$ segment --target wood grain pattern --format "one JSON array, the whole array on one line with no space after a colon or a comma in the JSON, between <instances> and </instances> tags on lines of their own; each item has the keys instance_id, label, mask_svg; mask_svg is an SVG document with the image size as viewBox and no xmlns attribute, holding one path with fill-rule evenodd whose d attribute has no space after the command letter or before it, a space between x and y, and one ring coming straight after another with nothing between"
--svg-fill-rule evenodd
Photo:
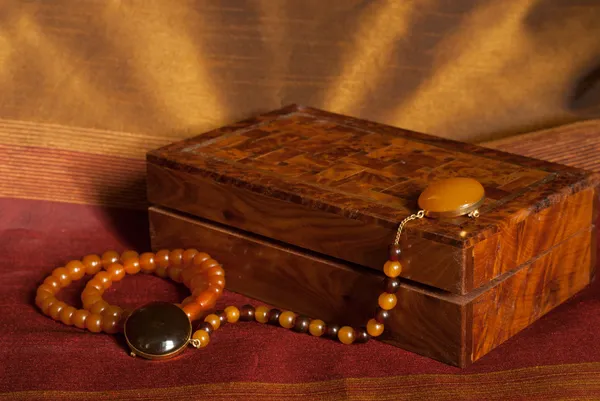
<instances>
[{"instance_id":1,"label":"wood grain pattern","mask_svg":"<svg viewBox=\"0 0 600 401\"><path fill-rule=\"evenodd\" d=\"M516 264L496 265L487 261L489 254L495 252L497 235L519 232L525 221L529 231L547 228L533 216L581 191L598 184L598 176L573 168L518 156L304 107L290 106L279 110L152 151L148 155L148 196L151 203L168 207L374 269L380 268L399 222L416 210L416 199L428 182L457 175L474 177L484 184L487 196L480 219L459 218L443 221L427 219L412 222L407 228L403 241L407 249L403 277L455 293L464 294L512 268ZM516 241L504 245L518 255L528 254L527 243ZM546 235L551 247L563 237ZM485 261L473 260L483 254Z\"/></svg>"},{"instance_id":2,"label":"wood grain pattern","mask_svg":"<svg viewBox=\"0 0 600 401\"><path fill-rule=\"evenodd\" d=\"M149 212L151 228L152 249L180 247L194 247L203 249L222 263L226 271L227 289L285 309L290 309L302 314L327 321L362 326L374 314L377 304L377 298L381 292L383 276L375 272L323 258L284 244L278 244L207 222L184 217L160 208L151 207ZM398 294L401 304L390 318L389 330L382 339L393 344L451 364L461 364L461 309L460 298L443 293L404 284Z\"/></svg>"},{"instance_id":3,"label":"wood grain pattern","mask_svg":"<svg viewBox=\"0 0 600 401\"><path fill-rule=\"evenodd\" d=\"M580 192L568 198L541 211L530 218L509 226L491 237L475 245L472 250L474 267L473 283L469 288L476 288L490 281L495 277L512 270L535 257L578 232L590 226L591 222L595 222L595 189L591 188Z\"/></svg>"},{"instance_id":4,"label":"wood grain pattern","mask_svg":"<svg viewBox=\"0 0 600 401\"><path fill-rule=\"evenodd\" d=\"M569 238L554 251L542 255L527 266L473 300L471 305L473 320L472 327L473 333L472 360L477 360L508 339L589 284L590 280L590 271L593 261L592 248L596 248L596 242L592 243L593 238L590 228Z\"/></svg>"},{"instance_id":5,"label":"wood grain pattern","mask_svg":"<svg viewBox=\"0 0 600 401\"><path fill-rule=\"evenodd\" d=\"M342 218L338 215L306 208L299 204L282 202L259 193L245 191L239 188L220 184L204 177L176 170L162 168L150 163L147 167L148 177L148 195L151 202L176 210L184 210L191 215L304 248L309 250L380 271L387 258L387 247L393 240L395 232L360 220ZM404 254L404 266L403 277L454 292L461 292L463 265L469 256L463 249L423 238L411 232L403 236Z\"/></svg>"},{"instance_id":6,"label":"wood grain pattern","mask_svg":"<svg viewBox=\"0 0 600 401\"><path fill-rule=\"evenodd\" d=\"M591 266L594 256L591 244L594 230L586 228L548 251L532 262L520 266L517 272L510 273L466 295L456 295L403 281L399 294L399 306L393 310L381 341L457 366L466 367L567 299L589 283ZM258 237L157 207L151 207L149 212L151 228L152 248L195 247L205 250L223 263L226 273L228 289L279 307L293 310L311 317L347 324L363 325L375 310L377 297L381 290L383 275L373 271L308 253L304 250Z\"/></svg>"}]
</instances>

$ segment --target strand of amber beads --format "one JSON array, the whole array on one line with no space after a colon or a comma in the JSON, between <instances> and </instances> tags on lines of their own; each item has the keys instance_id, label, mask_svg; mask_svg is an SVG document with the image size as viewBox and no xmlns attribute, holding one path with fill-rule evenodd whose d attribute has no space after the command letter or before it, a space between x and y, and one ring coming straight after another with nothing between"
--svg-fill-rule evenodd
<instances>
[{"instance_id":1,"label":"strand of amber beads","mask_svg":"<svg viewBox=\"0 0 600 401\"><path fill-rule=\"evenodd\" d=\"M221 266L207 254L193 249L176 249L172 251L162 250L155 254L148 252L140 255L133 251L127 251L120 255L114 251L108 251L101 255L89 255L80 260L73 260L63 267L56 268L38 288L35 302L43 313L61 322L94 332L116 333L122 329L122 325L127 315L120 307L109 304L102 299L102 295L106 289L110 288L113 281L120 281L127 274L135 274L139 272L152 273L164 278L168 277L177 282L185 284L192 292L180 305L191 321L196 320L209 309L213 308L225 285L224 272ZM83 309L77 309L56 298L56 294L63 288L84 277L86 274L94 276L87 284L81 295Z\"/></svg>"},{"instance_id":2,"label":"strand of amber beads","mask_svg":"<svg viewBox=\"0 0 600 401\"><path fill-rule=\"evenodd\" d=\"M244 305L239 309L234 306L229 306L224 309L208 315L192 335L192 344L199 349L209 344L212 333L227 323L235 323L239 321L255 321L259 323L277 325L301 333L307 333L318 338L323 336L339 340L342 344L365 343L372 337L379 337L384 332L384 324L388 317L390 312L397 304L396 294L400 287L400 282L398 278L402 271L402 267L399 261L400 251L399 245L395 244L390 247L390 258L384 265L383 270L386 276L384 283L384 290L378 298L378 306L375 316L367 322L366 327L356 328L348 326L342 326L332 323L328 324L319 319L313 319L299 315L291 311L283 311L263 305L256 307L249 305Z\"/></svg>"},{"instance_id":3,"label":"strand of amber beads","mask_svg":"<svg viewBox=\"0 0 600 401\"><path fill-rule=\"evenodd\" d=\"M172 251L162 250L155 254L148 252L140 255L133 251L127 251L120 255L114 251L107 251L102 256L88 255L80 261L76 260L54 270L38 289L35 302L45 314L64 323L94 332L114 333L119 331L127 315L120 307L109 304L101 298L105 290L111 287L112 283L123 279L126 274L150 273L182 283L190 289L191 295L178 304L192 322L214 307L225 286L224 269L207 254L193 249L176 249ZM228 306L223 310L207 315L192 336L191 344L197 347L203 347L209 344L211 334L226 323L235 323L239 321L255 321L259 323L275 325L317 337L323 336L338 340L344 344L363 343L383 333L385 321L397 303L396 293L401 285L397 278L401 272L401 265L398 259L400 252L398 245L392 245L390 256L383 269L387 277L384 283L384 291L378 298L378 308L374 317L367 322L366 327L356 328L329 323L299 315L294 312L259 306L245 305L239 309L234 306ZM85 274L94 275L81 294L83 309L77 309L57 299L56 295L61 289L82 278Z\"/></svg>"}]
</instances>

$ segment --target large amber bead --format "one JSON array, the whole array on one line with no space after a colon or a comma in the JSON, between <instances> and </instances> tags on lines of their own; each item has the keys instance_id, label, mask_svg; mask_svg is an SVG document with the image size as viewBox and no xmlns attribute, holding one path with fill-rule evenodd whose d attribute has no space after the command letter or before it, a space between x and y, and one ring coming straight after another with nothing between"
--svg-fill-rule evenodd
<instances>
[{"instance_id":1,"label":"large amber bead","mask_svg":"<svg viewBox=\"0 0 600 401\"><path fill-rule=\"evenodd\" d=\"M153 302L134 311L127 319L124 326L124 332L127 342L133 353L148 359L164 359L175 356L184 350L192 334L191 322L184 311L174 304L165 302Z\"/></svg>"},{"instance_id":2,"label":"large amber bead","mask_svg":"<svg viewBox=\"0 0 600 401\"><path fill-rule=\"evenodd\" d=\"M482 185L476 180L471 178L457 177L435 182L428 186L421 194L418 200L418 204L421 209L425 211L426 215L434 217L453 217L467 214L477 209L483 202L485 195L485 191Z\"/></svg>"}]
</instances>

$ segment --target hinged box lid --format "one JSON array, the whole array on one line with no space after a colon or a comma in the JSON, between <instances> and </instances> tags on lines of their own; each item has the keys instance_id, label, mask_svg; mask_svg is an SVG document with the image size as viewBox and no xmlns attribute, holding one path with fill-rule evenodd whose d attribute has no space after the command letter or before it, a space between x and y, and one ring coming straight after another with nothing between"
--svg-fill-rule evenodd
<instances>
[{"instance_id":1,"label":"hinged box lid","mask_svg":"<svg viewBox=\"0 0 600 401\"><path fill-rule=\"evenodd\" d=\"M597 176L587 171L515 155L310 108L293 105L157 149L147 154L149 202L283 243L363 267L381 270L399 223L406 217L418 211L417 197L428 184L440 179L457 176L476 178L485 187L486 197L478 218L460 217L446 220L422 219L411 222L402 236L404 269L402 275L406 279L457 294L465 294L516 268L593 224L595 218Z\"/></svg>"}]
</instances>

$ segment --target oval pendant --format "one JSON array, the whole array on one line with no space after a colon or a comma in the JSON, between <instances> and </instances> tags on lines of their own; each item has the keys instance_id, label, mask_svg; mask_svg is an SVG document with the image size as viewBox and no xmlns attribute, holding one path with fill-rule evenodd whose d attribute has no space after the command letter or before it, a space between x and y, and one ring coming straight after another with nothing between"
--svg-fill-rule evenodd
<instances>
[{"instance_id":1,"label":"oval pendant","mask_svg":"<svg viewBox=\"0 0 600 401\"><path fill-rule=\"evenodd\" d=\"M172 358L182 352L190 340L192 332L191 322L185 312L175 304L164 302L153 302L136 309L126 320L124 326L124 333L127 343L131 350L132 354L148 359L155 360Z\"/></svg>"},{"instance_id":2,"label":"oval pendant","mask_svg":"<svg viewBox=\"0 0 600 401\"><path fill-rule=\"evenodd\" d=\"M454 217L475 213L479 207L483 204L485 197L485 191L483 187L477 180L471 178L456 177L438 181L430 185L423 191L419 197L418 202L419 207L424 210L426 216L435 218Z\"/></svg>"}]
</instances>

